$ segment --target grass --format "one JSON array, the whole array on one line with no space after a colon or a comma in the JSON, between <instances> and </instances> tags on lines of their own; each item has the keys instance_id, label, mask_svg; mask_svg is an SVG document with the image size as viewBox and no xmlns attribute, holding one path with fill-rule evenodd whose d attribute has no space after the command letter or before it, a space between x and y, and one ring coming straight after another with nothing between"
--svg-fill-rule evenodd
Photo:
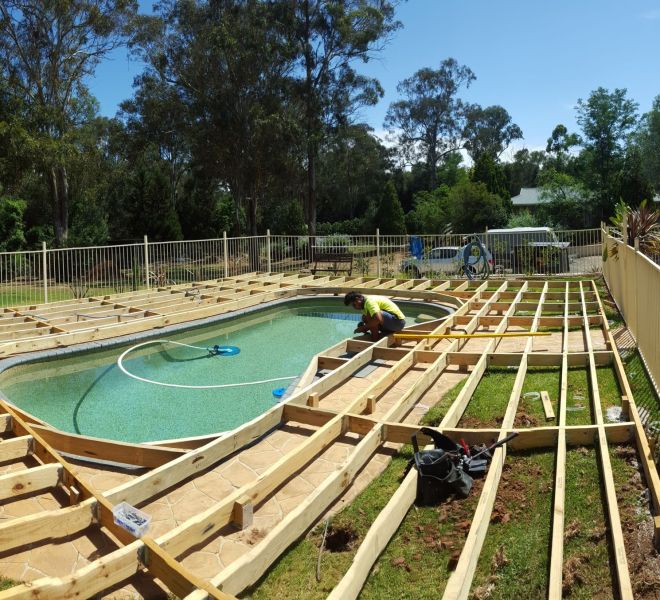
<instances>
[{"instance_id":1,"label":"grass","mask_svg":"<svg viewBox=\"0 0 660 600\"><path fill-rule=\"evenodd\" d=\"M506 368L491 368L486 370L475 390L465 411L458 424L459 427L479 427L497 426L505 412L513 386L515 378L515 372Z\"/></svg>"},{"instance_id":2,"label":"grass","mask_svg":"<svg viewBox=\"0 0 660 600\"><path fill-rule=\"evenodd\" d=\"M542 598L547 597L550 535L552 519L552 485L554 465L554 451L537 451L522 453L508 453L490 524L479 559L472 587L473 596L506 600L512 598Z\"/></svg>"},{"instance_id":3,"label":"grass","mask_svg":"<svg viewBox=\"0 0 660 600\"><path fill-rule=\"evenodd\" d=\"M613 585L606 531L606 520L596 450L592 447L581 447L567 450L565 488L564 581L565 597L582 600L613 597Z\"/></svg>"},{"instance_id":4,"label":"grass","mask_svg":"<svg viewBox=\"0 0 660 600\"><path fill-rule=\"evenodd\" d=\"M523 385L522 392L519 404L519 414L522 412L539 422L534 426L552 426L557 424L558 420L558 411L557 407L561 383L560 369L556 368L529 367ZM524 395L531 392L547 391L555 413L555 420L551 421L546 421L542 402L540 398L533 399ZM518 426L525 427L522 423Z\"/></svg>"}]
</instances>

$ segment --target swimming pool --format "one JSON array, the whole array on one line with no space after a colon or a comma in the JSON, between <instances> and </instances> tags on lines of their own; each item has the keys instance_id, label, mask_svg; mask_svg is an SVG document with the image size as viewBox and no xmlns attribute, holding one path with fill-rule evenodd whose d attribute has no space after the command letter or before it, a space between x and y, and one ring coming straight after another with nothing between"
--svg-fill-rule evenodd
<instances>
[{"instance_id":1,"label":"swimming pool","mask_svg":"<svg viewBox=\"0 0 660 600\"><path fill-rule=\"evenodd\" d=\"M279 399L272 394L275 389L289 386L305 369L314 355L352 335L359 317L358 312L344 307L339 298L318 298L292 301L237 317L226 318L211 325L159 336L158 343L143 344L145 340L95 351L88 351L13 367L0 375L0 389L13 404L62 431L129 442L143 442L197 436L230 430L268 410ZM438 318L448 314L441 307L417 303L401 303L410 325L423 313ZM236 355L214 354L206 350L216 345L237 347L241 351ZM280 378L286 379L239 387L217 387ZM124 372L117 366L117 359L123 355ZM135 378L166 384L150 383Z\"/></svg>"}]
</instances>

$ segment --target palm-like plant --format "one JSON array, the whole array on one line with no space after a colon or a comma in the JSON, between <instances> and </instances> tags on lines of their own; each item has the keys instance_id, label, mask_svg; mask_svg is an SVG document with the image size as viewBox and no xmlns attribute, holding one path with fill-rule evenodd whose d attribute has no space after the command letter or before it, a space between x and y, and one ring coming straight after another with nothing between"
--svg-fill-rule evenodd
<instances>
[{"instance_id":1,"label":"palm-like plant","mask_svg":"<svg viewBox=\"0 0 660 600\"><path fill-rule=\"evenodd\" d=\"M611 222L621 230L625 217L626 227L626 237L625 242L630 246L634 246L635 239L639 239L639 249L646 255L660 255L660 211L647 205L647 201L643 200L637 209L632 209L622 201L617 204L615 216L610 218ZM610 255L618 259L618 248L615 244L610 250Z\"/></svg>"}]
</instances>

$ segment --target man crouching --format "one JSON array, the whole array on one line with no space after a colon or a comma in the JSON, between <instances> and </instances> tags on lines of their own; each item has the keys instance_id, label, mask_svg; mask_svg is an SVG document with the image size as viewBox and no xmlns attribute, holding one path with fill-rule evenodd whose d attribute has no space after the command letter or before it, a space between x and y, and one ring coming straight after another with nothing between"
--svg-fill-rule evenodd
<instances>
[{"instance_id":1,"label":"man crouching","mask_svg":"<svg viewBox=\"0 0 660 600\"><path fill-rule=\"evenodd\" d=\"M344 302L346 306L351 305L357 310L363 311L361 322L353 333L363 333L370 332L372 340L377 341L380 337L380 333L387 334L397 332L402 330L405 326L405 317L403 313L395 303L387 297L376 295L363 295L353 290L345 295Z\"/></svg>"}]
</instances>

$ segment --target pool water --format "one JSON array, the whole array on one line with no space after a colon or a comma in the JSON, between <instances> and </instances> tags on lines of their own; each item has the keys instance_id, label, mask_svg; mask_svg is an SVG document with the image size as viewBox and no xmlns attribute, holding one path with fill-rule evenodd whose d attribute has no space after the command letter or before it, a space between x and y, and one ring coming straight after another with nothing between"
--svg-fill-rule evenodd
<instances>
[{"instance_id":1,"label":"pool water","mask_svg":"<svg viewBox=\"0 0 660 600\"><path fill-rule=\"evenodd\" d=\"M137 377L153 381L196 388L168 387L133 379L117 367L117 359L126 351L143 341L98 351L91 351L11 368L0 376L0 389L12 403L63 431L129 442L143 442L204 435L233 429L263 413L280 400L272 391L288 386L303 373L313 355L352 335L360 316L355 310L345 309L339 298L296 301L217 322L212 325L162 336L159 343L149 344L128 352L121 361L124 369ZM411 325L421 313L439 317L446 315L441 309L424 305L400 303ZM282 377L289 379L239 387L199 389L204 386L214 386L271 379ZM206 349L215 345L239 347L240 352L232 356L212 354Z\"/></svg>"}]
</instances>

